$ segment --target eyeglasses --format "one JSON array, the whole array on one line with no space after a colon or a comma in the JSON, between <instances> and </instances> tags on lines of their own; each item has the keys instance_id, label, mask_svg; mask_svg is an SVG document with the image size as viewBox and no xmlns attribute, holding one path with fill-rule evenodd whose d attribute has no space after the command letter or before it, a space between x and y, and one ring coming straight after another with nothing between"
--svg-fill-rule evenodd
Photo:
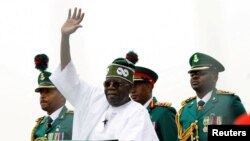
<instances>
[{"instance_id":1,"label":"eyeglasses","mask_svg":"<svg viewBox=\"0 0 250 141\"><path fill-rule=\"evenodd\" d=\"M117 88L127 85L131 85L127 83L122 83L115 81L104 81L104 84L103 84L105 88L107 88L111 86L111 83L113 87Z\"/></svg>"}]
</instances>

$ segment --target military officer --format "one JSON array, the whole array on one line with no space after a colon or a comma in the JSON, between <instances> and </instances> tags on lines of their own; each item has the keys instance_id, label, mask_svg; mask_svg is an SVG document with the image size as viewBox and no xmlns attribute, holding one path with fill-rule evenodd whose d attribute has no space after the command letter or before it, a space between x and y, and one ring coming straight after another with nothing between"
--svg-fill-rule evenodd
<instances>
[{"instance_id":1,"label":"military officer","mask_svg":"<svg viewBox=\"0 0 250 141\"><path fill-rule=\"evenodd\" d=\"M134 85L132 91L130 95L133 100L142 104L148 111L150 115L151 119L152 122L157 134L160 141L176 141L177 139L177 128L175 120L175 116L176 112L175 108L171 107L171 103L167 102L157 102L157 100L155 96L154 98L152 93L155 83L158 79L158 75L152 70L151 69L139 66L136 66L134 74Z\"/></svg>"},{"instance_id":2,"label":"military officer","mask_svg":"<svg viewBox=\"0 0 250 141\"><path fill-rule=\"evenodd\" d=\"M182 102L182 108L178 111L177 115L176 120L178 128L178 138L182 141L190 140L194 140L207 141L208 125L214 124L212 125L232 124L237 117L246 112L246 111L239 97L232 92L220 90L216 89L216 83L218 79L219 72L221 72L225 70L224 66L218 61L214 58L208 55L198 52L193 54L190 58L189 62L191 66L191 70L188 71L191 77L190 82L191 86L196 93L196 96L187 99Z\"/></svg>"},{"instance_id":3,"label":"military officer","mask_svg":"<svg viewBox=\"0 0 250 141\"><path fill-rule=\"evenodd\" d=\"M40 93L40 103L42 110L46 111L47 115L39 118L37 119L36 124L32 131L31 141L37 141L58 140L71 140L72 133L73 111L68 110L66 106L65 105L66 100L57 89L50 80L49 77L51 74L50 72L46 71L48 64L49 59L48 59L47 55L43 54L38 54L35 58L35 62L36 68L40 70L41 72L38 78L38 88L34 89L36 90L34 91Z\"/></svg>"}]
</instances>

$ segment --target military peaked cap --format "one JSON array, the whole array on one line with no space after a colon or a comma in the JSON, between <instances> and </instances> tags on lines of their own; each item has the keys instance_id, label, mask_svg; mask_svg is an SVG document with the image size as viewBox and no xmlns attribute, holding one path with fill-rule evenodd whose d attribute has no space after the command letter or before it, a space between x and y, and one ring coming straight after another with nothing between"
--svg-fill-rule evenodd
<instances>
[{"instance_id":1,"label":"military peaked cap","mask_svg":"<svg viewBox=\"0 0 250 141\"><path fill-rule=\"evenodd\" d=\"M148 81L152 84L154 85L158 78L158 77L157 73L152 70L151 69L139 66L136 66L135 69L134 77L134 81L143 81L147 80Z\"/></svg>"},{"instance_id":2,"label":"military peaked cap","mask_svg":"<svg viewBox=\"0 0 250 141\"><path fill-rule=\"evenodd\" d=\"M201 53L197 52L195 53L190 57L189 61L190 67L191 65L191 70L189 70L189 73L193 71L211 70L214 70L218 72L221 72L225 70L224 66L218 61L214 58L208 55Z\"/></svg>"},{"instance_id":3,"label":"military peaked cap","mask_svg":"<svg viewBox=\"0 0 250 141\"><path fill-rule=\"evenodd\" d=\"M54 84L53 84L49 78L51 74L50 72L46 71L46 70L48 67L49 58L48 57L46 54L39 54L35 56L34 60L35 64L35 68L39 70L41 72L38 77L38 86L35 90L35 92L40 92L40 89L45 88L55 88Z\"/></svg>"}]
</instances>

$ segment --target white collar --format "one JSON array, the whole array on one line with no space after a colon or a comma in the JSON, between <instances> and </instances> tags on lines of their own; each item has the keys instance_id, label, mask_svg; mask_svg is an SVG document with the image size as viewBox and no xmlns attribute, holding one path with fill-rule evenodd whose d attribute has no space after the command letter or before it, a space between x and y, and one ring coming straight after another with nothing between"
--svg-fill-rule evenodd
<instances>
[{"instance_id":1,"label":"white collar","mask_svg":"<svg viewBox=\"0 0 250 141\"><path fill-rule=\"evenodd\" d=\"M197 104L198 106L198 101L202 100L202 102L203 100L206 104L207 102L211 97L212 93L213 90L212 90L209 92L208 92L201 100L198 96L196 100L197 100Z\"/></svg>"},{"instance_id":2,"label":"white collar","mask_svg":"<svg viewBox=\"0 0 250 141\"><path fill-rule=\"evenodd\" d=\"M64 106L61 107L54 112L50 115L47 116L50 116L53 120L54 121L57 117L58 119L58 117Z\"/></svg>"}]
</instances>

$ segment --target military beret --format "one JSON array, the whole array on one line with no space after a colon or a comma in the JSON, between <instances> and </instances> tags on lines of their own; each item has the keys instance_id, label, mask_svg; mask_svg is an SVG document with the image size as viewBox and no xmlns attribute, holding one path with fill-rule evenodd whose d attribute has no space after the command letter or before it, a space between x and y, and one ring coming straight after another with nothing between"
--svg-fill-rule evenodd
<instances>
[{"instance_id":1,"label":"military beret","mask_svg":"<svg viewBox=\"0 0 250 141\"><path fill-rule=\"evenodd\" d=\"M133 84L133 75L135 67L135 66L132 62L125 58L119 58L115 59L112 63L112 64L109 65L107 69L107 73L106 78L113 77L115 77L123 79Z\"/></svg>"},{"instance_id":2,"label":"military beret","mask_svg":"<svg viewBox=\"0 0 250 141\"><path fill-rule=\"evenodd\" d=\"M34 59L35 63L35 68L39 70L41 72L38 77L38 86L35 90L35 92L40 92L40 89L45 88L55 88L54 84L53 84L49 78L51 74L50 72L46 71L46 70L48 67L49 58L48 57L46 54L40 54L36 55Z\"/></svg>"},{"instance_id":3,"label":"military beret","mask_svg":"<svg viewBox=\"0 0 250 141\"><path fill-rule=\"evenodd\" d=\"M190 67L191 65L191 70L189 70L189 73L193 71L211 70L214 70L218 72L221 72L225 70L224 66L218 61L214 58L208 55L201 53L197 52L195 53L190 57L189 61Z\"/></svg>"},{"instance_id":4,"label":"military beret","mask_svg":"<svg viewBox=\"0 0 250 141\"><path fill-rule=\"evenodd\" d=\"M135 68L134 77L134 81L143 81L147 80L148 81L153 85L154 85L158 78L158 77L157 73L152 70L151 69L139 66L136 66Z\"/></svg>"}]
</instances>

